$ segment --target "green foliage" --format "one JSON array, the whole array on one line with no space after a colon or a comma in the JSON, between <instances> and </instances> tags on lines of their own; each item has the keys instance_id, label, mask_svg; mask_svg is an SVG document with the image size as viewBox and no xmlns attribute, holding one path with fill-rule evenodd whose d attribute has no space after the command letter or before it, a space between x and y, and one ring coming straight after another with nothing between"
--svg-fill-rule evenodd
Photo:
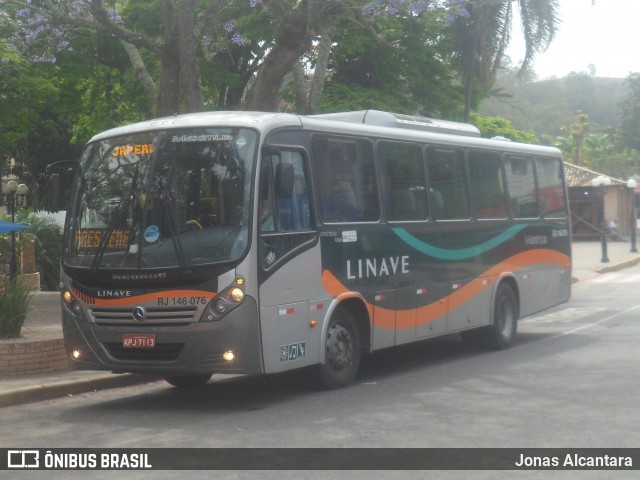
<instances>
[{"instance_id":1,"label":"green foliage","mask_svg":"<svg viewBox=\"0 0 640 480\"><path fill-rule=\"evenodd\" d=\"M592 132L592 126L588 115L582 112L578 112L575 122L568 126L562 128L565 135L555 138L555 146L562 150L566 160L576 164L585 166L590 169L622 180L636 175L640 170L640 154L638 150L621 147L618 141L615 128Z\"/></svg>"},{"instance_id":2,"label":"green foliage","mask_svg":"<svg viewBox=\"0 0 640 480\"><path fill-rule=\"evenodd\" d=\"M48 291L57 291L60 278L60 256L62 241L62 229L58 226L36 216L32 210L26 209L20 209L16 215L16 222L30 225L30 229L16 233L17 239L16 247L18 259L21 248L27 238L32 238L35 243L35 255L36 267L40 275L41 289ZM0 263L9 264L11 256L11 235L1 235L0 240Z\"/></svg>"},{"instance_id":3,"label":"green foliage","mask_svg":"<svg viewBox=\"0 0 640 480\"><path fill-rule=\"evenodd\" d=\"M56 94L57 90L55 83L51 82L50 75L54 68L50 66L35 66L29 63L19 52L15 50L4 40L0 38L0 159L5 160L11 157L11 153L17 142L26 136L38 118L40 112L50 97Z\"/></svg>"},{"instance_id":4,"label":"green foliage","mask_svg":"<svg viewBox=\"0 0 640 480\"><path fill-rule=\"evenodd\" d=\"M330 68L332 73L319 108L323 112L371 108L411 114L420 114L437 117L458 118L462 113L463 93L454 80L454 74L448 61L450 48L450 43L444 20L436 15L423 18L404 17L379 18L375 26L384 41L371 35L370 31L349 23L342 23L335 40Z\"/></svg>"},{"instance_id":5,"label":"green foliage","mask_svg":"<svg viewBox=\"0 0 640 480\"><path fill-rule=\"evenodd\" d=\"M620 122L619 111L615 106L624 101L628 90L622 79L589 77L583 74L573 74L567 77L534 82L518 82L515 70L505 70L498 79L493 97L483 101L478 112L484 116L496 116L509 118L517 129L535 132L540 139L551 139L564 134L561 129L575 122L577 111L582 111L588 115L594 131L617 126ZM550 144L552 139L544 142Z\"/></svg>"},{"instance_id":6,"label":"green foliage","mask_svg":"<svg viewBox=\"0 0 640 480\"><path fill-rule=\"evenodd\" d=\"M15 161L13 172L23 182L29 186L28 201L29 205L37 210L45 208L46 204L46 194L48 190L49 174L46 169L47 165L57 161L72 160L79 157L80 151L80 145L72 145L71 140L71 124L52 111L47 110L34 122L32 130L22 139L17 143L12 155ZM70 182L71 178L64 178L63 181Z\"/></svg>"},{"instance_id":7,"label":"green foliage","mask_svg":"<svg viewBox=\"0 0 640 480\"><path fill-rule=\"evenodd\" d=\"M42 290L51 291L57 291L60 280L60 256L62 241L62 229L58 226L44 219L36 217L34 214L30 214L23 222L31 226L30 232L35 240L35 245L36 267L40 274L40 284Z\"/></svg>"},{"instance_id":8,"label":"green foliage","mask_svg":"<svg viewBox=\"0 0 640 480\"><path fill-rule=\"evenodd\" d=\"M11 281L5 278L0 280L0 338L18 338L30 307L30 302L33 294L28 287L17 281Z\"/></svg>"},{"instance_id":9,"label":"green foliage","mask_svg":"<svg viewBox=\"0 0 640 480\"><path fill-rule=\"evenodd\" d=\"M83 108L78 112L74 123L72 139L74 143L82 144L88 141L95 134L110 128L143 120L150 117L151 109L148 99L141 91L139 85L135 83L129 70L124 75L117 69L102 65L96 63L92 75L83 82L79 88L85 92L80 98L80 104Z\"/></svg>"},{"instance_id":10,"label":"green foliage","mask_svg":"<svg viewBox=\"0 0 640 480\"><path fill-rule=\"evenodd\" d=\"M514 128L510 120L500 117L482 117L476 113L471 114L471 121L481 132L481 136L485 138L504 137L516 142L531 144L538 144L538 139L533 133L527 132Z\"/></svg>"},{"instance_id":11,"label":"green foliage","mask_svg":"<svg viewBox=\"0 0 640 480\"><path fill-rule=\"evenodd\" d=\"M625 83L629 90L626 98L621 104L621 121L619 131L621 144L625 147L640 150L640 73L633 73L627 78Z\"/></svg>"}]
</instances>

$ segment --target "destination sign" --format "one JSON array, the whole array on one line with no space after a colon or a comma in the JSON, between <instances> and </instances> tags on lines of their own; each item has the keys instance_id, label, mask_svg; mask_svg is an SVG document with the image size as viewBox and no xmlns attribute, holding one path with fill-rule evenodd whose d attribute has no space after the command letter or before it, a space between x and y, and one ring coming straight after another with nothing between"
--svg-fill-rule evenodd
<instances>
[{"instance_id":1,"label":"destination sign","mask_svg":"<svg viewBox=\"0 0 640 480\"><path fill-rule=\"evenodd\" d=\"M102 243L103 236L107 234L107 229L97 228L90 228L88 229L81 229L76 232L76 244L78 249L91 250L95 250L99 249ZM117 229L112 231L104 247L105 250L125 250L129 247L130 230L119 230Z\"/></svg>"},{"instance_id":2,"label":"destination sign","mask_svg":"<svg viewBox=\"0 0 640 480\"><path fill-rule=\"evenodd\" d=\"M135 155L140 155L149 154L153 153L153 144L131 144L129 145L124 145L115 147L112 152L112 156L116 157L134 154Z\"/></svg>"}]
</instances>

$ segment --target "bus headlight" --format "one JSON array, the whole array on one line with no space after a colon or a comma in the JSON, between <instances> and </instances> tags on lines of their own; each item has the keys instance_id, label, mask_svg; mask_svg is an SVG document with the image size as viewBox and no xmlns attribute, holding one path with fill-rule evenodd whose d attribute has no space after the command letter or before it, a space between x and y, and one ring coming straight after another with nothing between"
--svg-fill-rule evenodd
<instances>
[{"instance_id":1,"label":"bus headlight","mask_svg":"<svg viewBox=\"0 0 640 480\"><path fill-rule=\"evenodd\" d=\"M225 313L227 310L226 302L222 299L218 299L215 303L214 306L216 311L221 314Z\"/></svg>"},{"instance_id":2,"label":"bus headlight","mask_svg":"<svg viewBox=\"0 0 640 480\"><path fill-rule=\"evenodd\" d=\"M241 289L237 287L234 287L229 290L228 295L227 295L229 299L235 303L240 303L244 298L244 293Z\"/></svg>"},{"instance_id":3,"label":"bus headlight","mask_svg":"<svg viewBox=\"0 0 640 480\"><path fill-rule=\"evenodd\" d=\"M201 321L219 321L222 317L242 303L245 298L245 294L244 290L245 282L242 277L237 277L233 284L221 291L215 299L210 304Z\"/></svg>"}]
</instances>

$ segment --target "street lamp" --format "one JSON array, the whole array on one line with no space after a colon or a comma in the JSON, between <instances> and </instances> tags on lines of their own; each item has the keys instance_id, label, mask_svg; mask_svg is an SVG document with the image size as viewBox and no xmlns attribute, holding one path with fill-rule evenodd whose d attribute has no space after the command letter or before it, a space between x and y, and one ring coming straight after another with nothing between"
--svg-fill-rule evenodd
<instances>
[{"instance_id":1,"label":"street lamp","mask_svg":"<svg viewBox=\"0 0 640 480\"><path fill-rule=\"evenodd\" d=\"M601 260L602 263L608 263L609 261L607 250L607 243L606 230L605 217L604 198L607 191L607 187L611 185L612 182L610 177L600 175L592 180L592 185L594 188L596 193L600 198L598 215L600 223L600 235L602 255Z\"/></svg>"},{"instance_id":2,"label":"street lamp","mask_svg":"<svg viewBox=\"0 0 640 480\"><path fill-rule=\"evenodd\" d=\"M16 207L24 205L26 200L26 195L28 191L27 185L23 184L19 184L13 180L9 180L6 185L2 183L2 198L3 204L7 206L7 210L11 212L11 219L12 223L15 223L15 215ZM12 236L12 240L11 245L12 251L10 263L10 279L13 283L17 276L16 238L16 234L15 230L11 232Z\"/></svg>"},{"instance_id":3,"label":"street lamp","mask_svg":"<svg viewBox=\"0 0 640 480\"><path fill-rule=\"evenodd\" d=\"M636 245L636 235L637 217L635 205L635 190L638 185L636 179L630 178L627 182L627 188L629 189L631 201L630 224L630 241L631 245L630 252L634 253L638 252Z\"/></svg>"}]
</instances>

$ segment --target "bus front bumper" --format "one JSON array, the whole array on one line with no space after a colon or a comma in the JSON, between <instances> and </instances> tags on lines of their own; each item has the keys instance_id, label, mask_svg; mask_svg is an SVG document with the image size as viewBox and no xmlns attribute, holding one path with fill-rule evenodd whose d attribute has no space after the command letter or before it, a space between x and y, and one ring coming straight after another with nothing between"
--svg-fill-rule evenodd
<instances>
[{"instance_id":1,"label":"bus front bumper","mask_svg":"<svg viewBox=\"0 0 640 480\"><path fill-rule=\"evenodd\" d=\"M183 325L103 325L78 319L66 308L62 307L62 318L65 347L74 369L154 374L223 373L246 374L258 374L264 372L262 358L259 323L256 302L248 296L241 305L216 322L194 322Z\"/></svg>"}]
</instances>

